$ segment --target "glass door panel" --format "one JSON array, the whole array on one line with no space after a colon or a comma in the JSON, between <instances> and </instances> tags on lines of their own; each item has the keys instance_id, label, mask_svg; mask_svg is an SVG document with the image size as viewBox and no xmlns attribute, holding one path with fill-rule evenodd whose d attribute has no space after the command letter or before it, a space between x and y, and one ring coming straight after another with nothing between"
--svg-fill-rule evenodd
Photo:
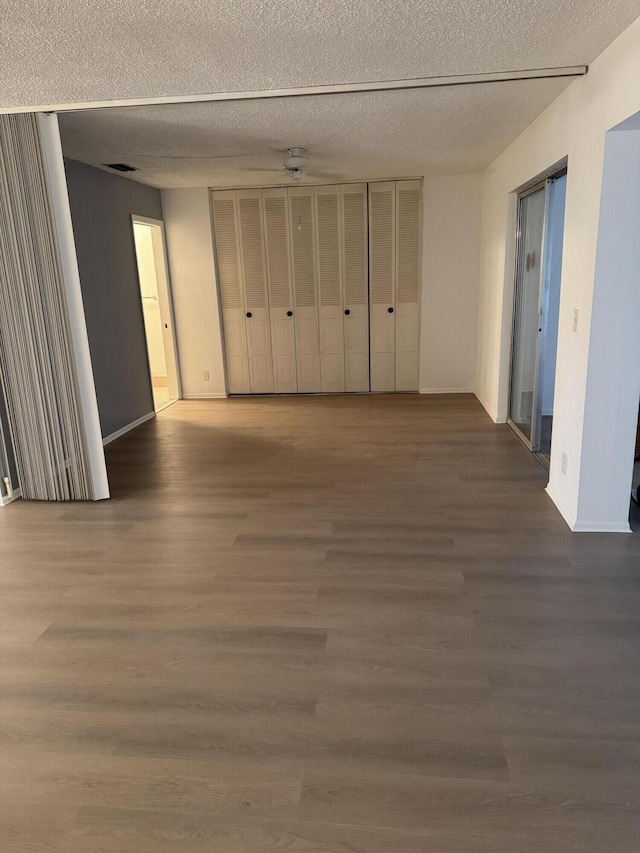
<instances>
[{"instance_id":1,"label":"glass door panel","mask_svg":"<svg viewBox=\"0 0 640 853\"><path fill-rule=\"evenodd\" d=\"M544 186L519 199L514 316L514 328L512 352L510 402L510 420L531 449L535 433L534 414L536 403L536 390L541 278L546 198L546 187Z\"/></svg>"}]
</instances>

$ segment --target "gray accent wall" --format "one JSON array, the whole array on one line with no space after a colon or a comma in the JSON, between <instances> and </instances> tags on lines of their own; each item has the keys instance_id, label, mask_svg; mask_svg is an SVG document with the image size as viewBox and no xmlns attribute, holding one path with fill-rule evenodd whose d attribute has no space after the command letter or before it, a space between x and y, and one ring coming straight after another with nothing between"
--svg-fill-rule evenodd
<instances>
[{"instance_id":1,"label":"gray accent wall","mask_svg":"<svg viewBox=\"0 0 640 853\"><path fill-rule=\"evenodd\" d=\"M161 194L159 190L106 172L74 160L65 159L65 166L84 306L103 437L110 435L152 411L154 407L150 380L131 216L135 214L162 220Z\"/></svg>"}]
</instances>

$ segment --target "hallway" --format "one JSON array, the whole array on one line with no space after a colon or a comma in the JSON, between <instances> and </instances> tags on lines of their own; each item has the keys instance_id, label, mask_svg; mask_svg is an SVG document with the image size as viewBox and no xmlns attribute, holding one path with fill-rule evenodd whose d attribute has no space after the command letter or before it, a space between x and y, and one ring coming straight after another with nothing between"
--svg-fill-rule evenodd
<instances>
[{"instance_id":1,"label":"hallway","mask_svg":"<svg viewBox=\"0 0 640 853\"><path fill-rule=\"evenodd\" d=\"M636 535L571 534L544 491L546 473L506 426L494 426L474 396L364 395L181 401L107 448L112 501L92 504L15 503L0 513L2 617L0 624L0 850L4 853L174 853L193 850L211 853L537 853L636 853L640 839L640 546Z\"/></svg>"}]
</instances>

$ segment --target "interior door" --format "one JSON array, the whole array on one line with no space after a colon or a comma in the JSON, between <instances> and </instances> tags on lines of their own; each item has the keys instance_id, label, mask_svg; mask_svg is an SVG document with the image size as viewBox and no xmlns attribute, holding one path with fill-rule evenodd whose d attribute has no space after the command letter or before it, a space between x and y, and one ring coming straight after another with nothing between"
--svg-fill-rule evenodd
<instances>
[{"instance_id":1,"label":"interior door","mask_svg":"<svg viewBox=\"0 0 640 853\"><path fill-rule=\"evenodd\" d=\"M518 231L516 257L516 268L510 399L510 421L528 446L533 450L536 431L538 364L539 335L542 329L540 321L541 292L546 195L546 185L542 185L520 198L518 209Z\"/></svg>"},{"instance_id":2,"label":"interior door","mask_svg":"<svg viewBox=\"0 0 640 853\"><path fill-rule=\"evenodd\" d=\"M223 320L227 385L229 393L247 394L251 391L244 315L245 313L241 281L235 190L212 192L212 202L218 278Z\"/></svg>"},{"instance_id":3,"label":"interior door","mask_svg":"<svg viewBox=\"0 0 640 853\"><path fill-rule=\"evenodd\" d=\"M421 273L421 181L396 181L396 337L395 390L401 392L417 391L419 382L420 283Z\"/></svg>"},{"instance_id":4,"label":"interior door","mask_svg":"<svg viewBox=\"0 0 640 853\"><path fill-rule=\"evenodd\" d=\"M270 324L274 388L275 393L297 393L296 345L290 257L287 197L287 188L274 188L261 190L264 218L266 261L270 311Z\"/></svg>"},{"instance_id":5,"label":"interior door","mask_svg":"<svg viewBox=\"0 0 640 853\"><path fill-rule=\"evenodd\" d=\"M250 385L251 393L256 394L274 393L270 325L261 208L261 196L259 190L236 190L244 291L245 325Z\"/></svg>"},{"instance_id":6,"label":"interior door","mask_svg":"<svg viewBox=\"0 0 640 853\"><path fill-rule=\"evenodd\" d=\"M349 392L365 392L370 390L369 345L368 243L367 202L367 185L363 184L341 185L341 217L344 323L344 360L345 390Z\"/></svg>"},{"instance_id":7,"label":"interior door","mask_svg":"<svg viewBox=\"0 0 640 853\"><path fill-rule=\"evenodd\" d=\"M297 390L303 394L322 391L316 276L314 205L313 189L305 187L290 187L288 191L292 284L294 303L294 315L296 358Z\"/></svg>"},{"instance_id":8,"label":"interior door","mask_svg":"<svg viewBox=\"0 0 640 853\"><path fill-rule=\"evenodd\" d=\"M345 338L342 275L342 262L341 239L342 228L340 206L341 195L339 186L315 187L317 262L319 298L319 321L321 364L321 384L323 392L337 393L346 391L345 376Z\"/></svg>"},{"instance_id":9,"label":"interior door","mask_svg":"<svg viewBox=\"0 0 640 853\"><path fill-rule=\"evenodd\" d=\"M370 284L369 288L370 306L370 374L371 392L395 392L395 348L396 342L394 313L396 308L395 295L395 207L396 203L395 182L369 183L369 262Z\"/></svg>"}]
</instances>

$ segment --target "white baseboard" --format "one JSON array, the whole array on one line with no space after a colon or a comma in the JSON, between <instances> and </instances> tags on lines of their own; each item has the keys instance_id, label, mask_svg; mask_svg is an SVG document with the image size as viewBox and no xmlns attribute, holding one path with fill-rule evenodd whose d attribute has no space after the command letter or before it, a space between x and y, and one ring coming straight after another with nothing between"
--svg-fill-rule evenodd
<instances>
[{"instance_id":1,"label":"white baseboard","mask_svg":"<svg viewBox=\"0 0 640 853\"><path fill-rule=\"evenodd\" d=\"M632 533L629 522L599 522L577 521L573 527L574 532L616 533Z\"/></svg>"},{"instance_id":2,"label":"white baseboard","mask_svg":"<svg viewBox=\"0 0 640 853\"><path fill-rule=\"evenodd\" d=\"M606 533L630 533L632 532L628 521L619 522L617 521L587 521L577 520L574 514L570 511L553 486L550 483L546 488L546 492L550 497L571 530L578 533L583 532Z\"/></svg>"},{"instance_id":3,"label":"white baseboard","mask_svg":"<svg viewBox=\"0 0 640 853\"><path fill-rule=\"evenodd\" d=\"M228 395L223 392L216 392L212 393L184 393L181 399L190 400L213 399L226 399Z\"/></svg>"},{"instance_id":4,"label":"white baseboard","mask_svg":"<svg viewBox=\"0 0 640 853\"><path fill-rule=\"evenodd\" d=\"M17 488L13 490L11 497L5 496L0 496L0 508L8 505L17 499L21 497L21 489Z\"/></svg>"},{"instance_id":5,"label":"white baseboard","mask_svg":"<svg viewBox=\"0 0 640 853\"><path fill-rule=\"evenodd\" d=\"M118 430L103 438L103 446L107 445L154 417L156 413L153 411L148 413Z\"/></svg>"},{"instance_id":6,"label":"white baseboard","mask_svg":"<svg viewBox=\"0 0 640 853\"><path fill-rule=\"evenodd\" d=\"M497 413L492 406L487 403L478 392L476 389L473 393L474 393L476 397L487 413L493 422L497 424L503 424L507 422L507 417L499 417Z\"/></svg>"},{"instance_id":7,"label":"white baseboard","mask_svg":"<svg viewBox=\"0 0 640 853\"><path fill-rule=\"evenodd\" d=\"M444 388L419 388L419 394L464 394L475 393L473 388L446 387Z\"/></svg>"},{"instance_id":8,"label":"white baseboard","mask_svg":"<svg viewBox=\"0 0 640 853\"><path fill-rule=\"evenodd\" d=\"M551 483L549 483L545 490L569 527L573 531L575 528L576 520L575 516L568 508Z\"/></svg>"}]
</instances>

